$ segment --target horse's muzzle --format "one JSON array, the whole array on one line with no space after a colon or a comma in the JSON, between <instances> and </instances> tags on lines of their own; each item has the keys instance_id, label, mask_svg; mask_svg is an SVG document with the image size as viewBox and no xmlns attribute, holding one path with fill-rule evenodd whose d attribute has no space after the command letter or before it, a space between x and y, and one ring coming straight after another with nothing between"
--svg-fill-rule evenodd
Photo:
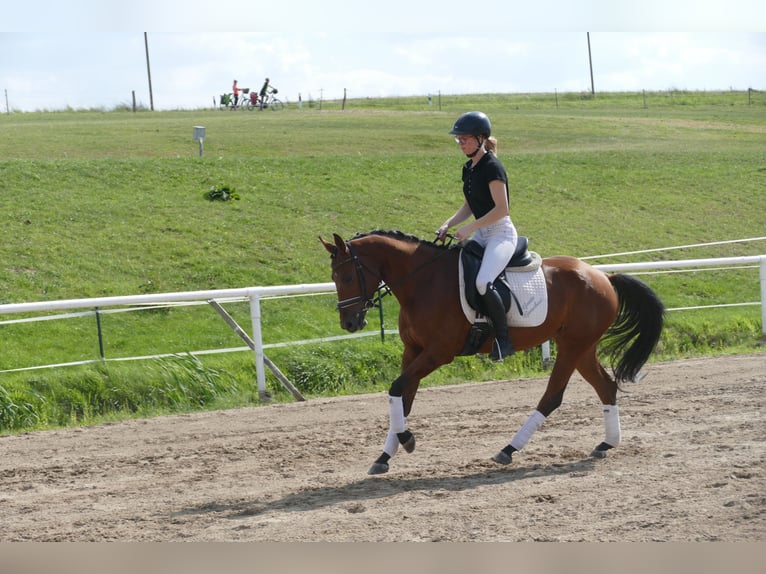
<instances>
[{"instance_id":1,"label":"horse's muzzle","mask_svg":"<svg viewBox=\"0 0 766 574\"><path fill-rule=\"evenodd\" d=\"M367 324L365 317L366 311L357 312L348 314L341 314L340 320L341 328L352 333L363 329Z\"/></svg>"}]
</instances>

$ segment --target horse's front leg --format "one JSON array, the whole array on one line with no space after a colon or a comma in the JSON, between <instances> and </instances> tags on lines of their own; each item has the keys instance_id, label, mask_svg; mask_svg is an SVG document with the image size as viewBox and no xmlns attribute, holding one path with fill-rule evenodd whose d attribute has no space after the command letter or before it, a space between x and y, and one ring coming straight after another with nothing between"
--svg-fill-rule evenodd
<instances>
[{"instance_id":1,"label":"horse's front leg","mask_svg":"<svg viewBox=\"0 0 766 574\"><path fill-rule=\"evenodd\" d=\"M413 434L406 428L406 421L403 396L396 396L389 393L388 398L389 422L389 429L385 441L382 454L378 457L368 471L370 475L384 474L389 471L389 466L388 462L396 453L401 444L407 453L413 452L415 448L415 439ZM394 388L402 377L399 377L392 386Z\"/></svg>"},{"instance_id":2,"label":"horse's front leg","mask_svg":"<svg viewBox=\"0 0 766 574\"><path fill-rule=\"evenodd\" d=\"M411 410L415 395L421 379L438 367L429 359L427 354L406 346L403 358L403 372L391 385L388 396L389 428L384 444L383 451L370 468L367 474L374 475L386 473L389 469L389 460L397 453L400 444L408 454L415 450L415 437L407 427L407 417Z\"/></svg>"}]
</instances>

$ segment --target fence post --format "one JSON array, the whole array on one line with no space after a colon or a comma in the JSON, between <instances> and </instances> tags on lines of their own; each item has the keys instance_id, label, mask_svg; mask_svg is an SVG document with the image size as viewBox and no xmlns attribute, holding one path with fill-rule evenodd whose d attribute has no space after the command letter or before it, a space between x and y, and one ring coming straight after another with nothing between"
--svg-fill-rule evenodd
<instances>
[{"instance_id":1,"label":"fence post","mask_svg":"<svg viewBox=\"0 0 766 574\"><path fill-rule=\"evenodd\" d=\"M100 357L103 362L105 358L102 329L99 307L95 307L95 313L97 325L98 340Z\"/></svg>"},{"instance_id":2,"label":"fence post","mask_svg":"<svg viewBox=\"0 0 766 574\"><path fill-rule=\"evenodd\" d=\"M762 334L766 337L766 256L760 258L760 270L761 304Z\"/></svg>"},{"instance_id":3,"label":"fence post","mask_svg":"<svg viewBox=\"0 0 766 574\"><path fill-rule=\"evenodd\" d=\"M262 339L261 320L260 295L257 293L250 293L250 307L251 319L253 330L254 354L256 369L257 384L259 397L260 400L267 400L268 396L266 392L265 373L263 343Z\"/></svg>"},{"instance_id":4,"label":"fence post","mask_svg":"<svg viewBox=\"0 0 766 574\"><path fill-rule=\"evenodd\" d=\"M541 346L542 368L546 370L552 367L553 363L551 358L550 341L545 341Z\"/></svg>"}]
</instances>

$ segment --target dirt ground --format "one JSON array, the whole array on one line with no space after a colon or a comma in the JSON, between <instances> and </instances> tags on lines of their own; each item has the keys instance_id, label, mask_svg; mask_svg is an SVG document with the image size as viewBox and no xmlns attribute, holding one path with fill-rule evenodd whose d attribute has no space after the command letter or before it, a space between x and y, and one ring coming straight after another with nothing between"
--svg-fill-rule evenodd
<instances>
[{"instance_id":1,"label":"dirt ground","mask_svg":"<svg viewBox=\"0 0 766 574\"><path fill-rule=\"evenodd\" d=\"M601 460L587 456L603 437L602 415L594 392L578 375L573 378L562 405L507 468L490 461L533 410L544 389L544 378L477 383L420 390L408 423L418 442L414 454L399 450L387 475L370 477L365 472L381 450L388 424L385 394L364 395L170 417L0 437L0 542L29 541L722 541L766 541L766 354L687 360L647 365L645 379L619 395L624 443Z\"/></svg>"}]
</instances>

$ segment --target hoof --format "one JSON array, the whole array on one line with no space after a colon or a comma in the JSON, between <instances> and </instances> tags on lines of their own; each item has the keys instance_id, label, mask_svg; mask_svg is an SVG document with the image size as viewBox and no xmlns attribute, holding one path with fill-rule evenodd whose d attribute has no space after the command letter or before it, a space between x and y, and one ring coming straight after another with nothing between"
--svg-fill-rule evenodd
<instances>
[{"instance_id":1,"label":"hoof","mask_svg":"<svg viewBox=\"0 0 766 574\"><path fill-rule=\"evenodd\" d=\"M416 442L415 439L414 435L411 435L409 439L404 443L403 442L402 446L407 453L412 453L415 449Z\"/></svg>"},{"instance_id":2,"label":"hoof","mask_svg":"<svg viewBox=\"0 0 766 574\"><path fill-rule=\"evenodd\" d=\"M383 463L375 462L368 471L367 475L378 475L387 473L389 470L389 466L387 463Z\"/></svg>"},{"instance_id":3,"label":"hoof","mask_svg":"<svg viewBox=\"0 0 766 574\"><path fill-rule=\"evenodd\" d=\"M593 458L605 458L607 455L607 451L614 447L604 442L602 442L589 454Z\"/></svg>"},{"instance_id":4,"label":"hoof","mask_svg":"<svg viewBox=\"0 0 766 574\"><path fill-rule=\"evenodd\" d=\"M512 461L512 457L503 451L499 451L497 454L492 457L493 461L502 465L509 465Z\"/></svg>"}]
</instances>

